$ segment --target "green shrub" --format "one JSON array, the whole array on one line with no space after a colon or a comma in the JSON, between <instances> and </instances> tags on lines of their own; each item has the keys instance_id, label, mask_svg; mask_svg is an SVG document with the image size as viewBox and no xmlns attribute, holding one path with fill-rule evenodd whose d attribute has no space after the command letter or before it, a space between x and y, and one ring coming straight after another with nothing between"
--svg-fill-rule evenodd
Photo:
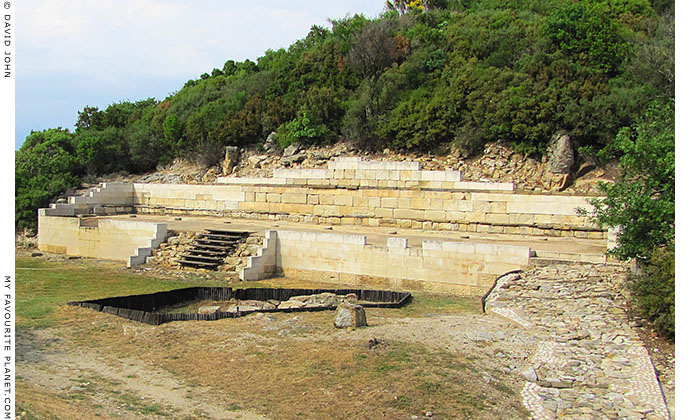
<instances>
[{"instance_id":1,"label":"green shrub","mask_svg":"<svg viewBox=\"0 0 690 420\"><path fill-rule=\"evenodd\" d=\"M315 123L308 113L304 112L300 112L298 116L292 120L281 125L277 130L278 143L282 150L294 143L298 142L315 143L322 138L328 131L327 127L323 124Z\"/></svg>"},{"instance_id":2,"label":"green shrub","mask_svg":"<svg viewBox=\"0 0 690 420\"><path fill-rule=\"evenodd\" d=\"M657 331L665 337L673 338L675 334L675 252L673 244L665 247L660 247L653 252L648 264L643 265L642 273L630 277L628 285L632 296L634 310L641 316L649 320Z\"/></svg>"},{"instance_id":3,"label":"green shrub","mask_svg":"<svg viewBox=\"0 0 690 420\"><path fill-rule=\"evenodd\" d=\"M606 194L606 198L593 200L595 222L602 226L620 226L620 231L617 238L618 245L611 253L622 259L635 258L647 261L656 248L671 243L675 237L675 155L674 106L672 102L666 105L652 104L645 115L634 127L622 129L611 148L614 153L623 153L620 157L621 177L615 184L601 184L600 188Z\"/></svg>"}]
</instances>

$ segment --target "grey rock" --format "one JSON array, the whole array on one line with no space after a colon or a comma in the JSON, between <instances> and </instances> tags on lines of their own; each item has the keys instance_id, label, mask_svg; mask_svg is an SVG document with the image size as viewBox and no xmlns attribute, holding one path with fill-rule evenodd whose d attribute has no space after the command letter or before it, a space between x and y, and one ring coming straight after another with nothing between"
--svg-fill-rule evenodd
<instances>
[{"instance_id":1,"label":"grey rock","mask_svg":"<svg viewBox=\"0 0 690 420\"><path fill-rule=\"evenodd\" d=\"M350 327L355 328L367 325L365 311L363 306L349 303L342 303L337 308L334 322L335 328L346 328Z\"/></svg>"},{"instance_id":2,"label":"grey rock","mask_svg":"<svg viewBox=\"0 0 690 420\"><path fill-rule=\"evenodd\" d=\"M297 142L290 145L284 149L283 154L284 157L288 157L294 155L299 151L301 150L302 146L299 142Z\"/></svg>"},{"instance_id":3,"label":"grey rock","mask_svg":"<svg viewBox=\"0 0 690 420\"><path fill-rule=\"evenodd\" d=\"M225 146L225 154L224 159L221 165L222 172L224 176L226 176L233 172L232 170L237 163L239 159L240 151L238 147L234 146Z\"/></svg>"},{"instance_id":4,"label":"grey rock","mask_svg":"<svg viewBox=\"0 0 690 420\"><path fill-rule=\"evenodd\" d=\"M166 183L171 184L180 184L181 182L181 177L177 174L169 174L162 180Z\"/></svg>"},{"instance_id":5,"label":"grey rock","mask_svg":"<svg viewBox=\"0 0 690 420\"><path fill-rule=\"evenodd\" d=\"M201 314L210 314L218 312L220 312L220 306L203 306L198 309L198 313Z\"/></svg>"},{"instance_id":6,"label":"grey rock","mask_svg":"<svg viewBox=\"0 0 690 420\"><path fill-rule=\"evenodd\" d=\"M284 166L289 166L296 163L300 163L306 159L307 157L306 153L302 152L300 152L300 153L285 157L284 157L280 159L280 163Z\"/></svg>"},{"instance_id":7,"label":"grey rock","mask_svg":"<svg viewBox=\"0 0 690 420\"><path fill-rule=\"evenodd\" d=\"M531 382L535 382L538 380L538 376L536 372L532 366L528 366L519 373L526 379L526 380Z\"/></svg>"},{"instance_id":8,"label":"grey rock","mask_svg":"<svg viewBox=\"0 0 690 420\"><path fill-rule=\"evenodd\" d=\"M293 300L290 300L282 302L276 307L280 309L301 308L306 306L306 303L304 302L297 301Z\"/></svg>"},{"instance_id":9,"label":"grey rock","mask_svg":"<svg viewBox=\"0 0 690 420\"><path fill-rule=\"evenodd\" d=\"M572 143L569 135L562 132L560 132L552 137L549 149L548 158L549 166L552 172L559 174L568 174L570 171L575 161Z\"/></svg>"}]
</instances>

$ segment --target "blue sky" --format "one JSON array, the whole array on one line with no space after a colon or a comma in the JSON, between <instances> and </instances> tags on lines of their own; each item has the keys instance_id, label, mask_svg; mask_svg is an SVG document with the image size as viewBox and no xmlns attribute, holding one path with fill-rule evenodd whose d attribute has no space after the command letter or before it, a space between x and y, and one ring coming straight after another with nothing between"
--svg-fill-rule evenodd
<instances>
[{"instance_id":1,"label":"blue sky","mask_svg":"<svg viewBox=\"0 0 690 420\"><path fill-rule=\"evenodd\" d=\"M276 1L256 0L250 2L228 1L122 0L23 0L18 2L17 23L16 131L15 148L19 147L31 130L39 130L61 126L73 130L78 112L88 105L103 109L112 103L128 100L133 101L154 97L160 100L177 90L187 81L224 64L227 59L242 61L248 58L254 60L267 50L290 46L292 42L305 36L313 24L329 27L328 18L338 19L350 14L361 13L369 17L377 16L384 9L384 0L321 1L313 0Z\"/></svg>"}]
</instances>

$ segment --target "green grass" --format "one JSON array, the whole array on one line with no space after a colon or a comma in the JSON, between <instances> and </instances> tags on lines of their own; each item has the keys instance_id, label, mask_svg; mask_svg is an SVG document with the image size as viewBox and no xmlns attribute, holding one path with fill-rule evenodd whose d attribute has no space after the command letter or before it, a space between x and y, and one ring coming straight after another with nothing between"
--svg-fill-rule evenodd
<instances>
[{"instance_id":1,"label":"green grass","mask_svg":"<svg viewBox=\"0 0 690 420\"><path fill-rule=\"evenodd\" d=\"M40 328L53 327L58 324L53 313L56 309L70 301L75 301L133 294L149 293L199 285L214 286L219 285L200 280L186 280L157 278L128 272L114 265L97 264L81 261L72 261L54 262L31 258L18 257L16 261L16 273L17 283L16 296L17 326L21 328Z\"/></svg>"}]
</instances>

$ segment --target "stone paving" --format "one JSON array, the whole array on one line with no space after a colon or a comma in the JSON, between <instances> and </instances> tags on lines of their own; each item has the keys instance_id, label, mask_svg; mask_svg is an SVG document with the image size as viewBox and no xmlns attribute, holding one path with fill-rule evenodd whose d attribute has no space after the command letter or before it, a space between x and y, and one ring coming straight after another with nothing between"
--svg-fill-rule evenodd
<instances>
[{"instance_id":1,"label":"stone paving","mask_svg":"<svg viewBox=\"0 0 690 420\"><path fill-rule=\"evenodd\" d=\"M554 263L501 277L486 301L487 310L513 320L525 329L525 333L536 337L538 344L528 363L520 372L526 381L522 391L523 403L535 420L557 419L670 419L669 412L648 352L625 316L625 301L619 291L626 269L621 265Z\"/></svg>"}]
</instances>

